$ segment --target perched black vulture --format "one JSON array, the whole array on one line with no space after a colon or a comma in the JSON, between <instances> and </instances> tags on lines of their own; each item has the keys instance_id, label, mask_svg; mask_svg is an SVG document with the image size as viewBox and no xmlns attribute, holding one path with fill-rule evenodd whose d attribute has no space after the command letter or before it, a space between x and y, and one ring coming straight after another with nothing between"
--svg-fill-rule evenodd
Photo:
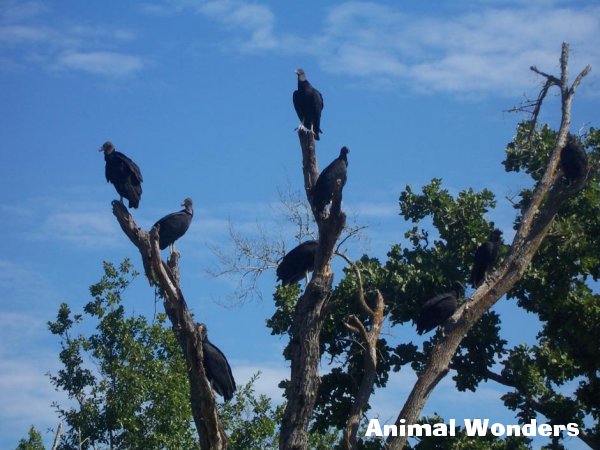
<instances>
[{"instance_id":1,"label":"perched black vulture","mask_svg":"<svg viewBox=\"0 0 600 450\"><path fill-rule=\"evenodd\" d=\"M282 281L282 285L297 283L304 277L307 272L313 271L315 256L318 246L318 241L310 240L302 243L293 249L284 256L277 268L277 279Z\"/></svg>"},{"instance_id":2,"label":"perched black vulture","mask_svg":"<svg viewBox=\"0 0 600 450\"><path fill-rule=\"evenodd\" d=\"M483 283L488 272L493 266L497 260L500 246L503 244L502 233L499 229L494 229L488 241L486 241L477 248L474 257L474 263L471 274L471 282L474 288L478 288Z\"/></svg>"},{"instance_id":3,"label":"perched black vulture","mask_svg":"<svg viewBox=\"0 0 600 450\"><path fill-rule=\"evenodd\" d=\"M181 206L184 206L184 209L178 212L172 213L165 216L155 223L154 227L159 226L159 246L162 251L165 247L170 246L170 251L174 252L174 242L185 234L191 223L193 215L192 200L191 198L186 198Z\"/></svg>"},{"instance_id":4,"label":"perched black vulture","mask_svg":"<svg viewBox=\"0 0 600 450\"><path fill-rule=\"evenodd\" d=\"M425 302L421 309L420 315L416 322L417 328L417 332L420 334L426 333L438 326L443 325L452 315L456 310L458 298L464 294L464 287L461 282L455 281L450 292L444 293L433 297Z\"/></svg>"},{"instance_id":5,"label":"perched black vulture","mask_svg":"<svg viewBox=\"0 0 600 450\"><path fill-rule=\"evenodd\" d=\"M587 175L588 165L587 155L578 139L571 135L569 135L565 147L561 150L560 164L566 178L570 181L579 180Z\"/></svg>"},{"instance_id":6,"label":"perched black vulture","mask_svg":"<svg viewBox=\"0 0 600 450\"><path fill-rule=\"evenodd\" d=\"M332 201L333 194L338 183L340 183L340 189L344 187L347 179L347 170L348 162L347 155L350 150L346 147L341 148L340 155L321 172L314 186L312 195L313 199L313 203L318 212L322 213L327 205Z\"/></svg>"},{"instance_id":7,"label":"perched black vulture","mask_svg":"<svg viewBox=\"0 0 600 450\"><path fill-rule=\"evenodd\" d=\"M302 68L294 71L298 77L298 89L293 94L293 100L294 106L301 123L299 127L313 133L315 140L319 140L319 133L321 133L320 124L321 113L324 105L322 96L320 92L309 83Z\"/></svg>"},{"instance_id":8,"label":"perched black vulture","mask_svg":"<svg viewBox=\"0 0 600 450\"><path fill-rule=\"evenodd\" d=\"M202 339L203 363L207 377L216 393L220 395L227 401L231 400L236 389L236 385L232 373L231 368L225 356L220 349L210 342L207 337L207 330L205 324L202 329Z\"/></svg>"},{"instance_id":9,"label":"perched black vulture","mask_svg":"<svg viewBox=\"0 0 600 450\"><path fill-rule=\"evenodd\" d=\"M140 170L136 163L122 153L117 151L111 142L108 141L98 150L104 152L105 164L105 174L107 181L114 185L120 197L121 203L124 198L129 199L129 208L138 208L142 193L142 189L141 185L143 178Z\"/></svg>"}]
</instances>

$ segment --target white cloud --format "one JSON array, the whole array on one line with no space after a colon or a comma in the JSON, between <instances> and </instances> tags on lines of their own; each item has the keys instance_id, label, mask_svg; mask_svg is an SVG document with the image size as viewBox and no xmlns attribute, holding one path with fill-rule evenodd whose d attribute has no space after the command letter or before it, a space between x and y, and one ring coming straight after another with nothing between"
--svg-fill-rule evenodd
<instances>
[{"instance_id":1,"label":"white cloud","mask_svg":"<svg viewBox=\"0 0 600 450\"><path fill-rule=\"evenodd\" d=\"M39 273L23 265L4 259L0 259L0 290L2 293L2 299L17 298L19 302L29 299L31 304L37 304L38 300L45 302L53 290L50 283L46 277ZM8 318L4 317L0 321L0 330L7 330L8 324L1 326ZM6 302L5 308L3 314L9 314L8 310L9 302ZM13 305L17 307L20 305Z\"/></svg>"},{"instance_id":2,"label":"white cloud","mask_svg":"<svg viewBox=\"0 0 600 450\"><path fill-rule=\"evenodd\" d=\"M48 215L34 236L39 239L48 239L66 241L85 248L100 248L108 246L116 246L122 236L115 219L104 211L73 211L69 212L53 212Z\"/></svg>"},{"instance_id":3,"label":"white cloud","mask_svg":"<svg viewBox=\"0 0 600 450\"><path fill-rule=\"evenodd\" d=\"M393 79L416 90L467 93L474 91L492 91L501 88L507 92L528 87L530 78L528 67L533 64L550 71L557 66L561 40L569 41L579 58L592 65L600 61L600 54L596 37L600 31L600 8L594 7L579 10L526 7L516 7L505 9L483 9L477 12L453 16L437 17L411 16L400 14L396 8L363 2L350 2L333 8L328 17L325 29L320 35L321 49L319 58L326 71L349 73L364 77ZM561 30L562 32L548 35L548 30Z\"/></svg>"},{"instance_id":4,"label":"white cloud","mask_svg":"<svg viewBox=\"0 0 600 450\"><path fill-rule=\"evenodd\" d=\"M93 51L89 52L67 52L62 54L57 58L56 67L67 69L74 69L84 71L98 75L113 77L122 77L132 75L139 71L144 67L144 63L140 57L116 52L100 51Z\"/></svg>"},{"instance_id":5,"label":"white cloud","mask_svg":"<svg viewBox=\"0 0 600 450\"><path fill-rule=\"evenodd\" d=\"M346 208L357 215L359 219L364 217L373 218L379 218L396 217L399 213L399 209L397 203L391 203L360 202L356 203L350 203Z\"/></svg>"},{"instance_id":6,"label":"white cloud","mask_svg":"<svg viewBox=\"0 0 600 450\"><path fill-rule=\"evenodd\" d=\"M64 394L55 391L45 373L57 363L47 358L38 358L32 359L10 359L0 358L0 396L3 400L5 406L0 409L0 432L7 439L12 439L16 443L20 438L25 437L29 427L33 425L44 434L47 429L58 425L59 420L54 409L51 405L53 401L64 400ZM44 440L52 439L48 435Z\"/></svg>"},{"instance_id":7,"label":"white cloud","mask_svg":"<svg viewBox=\"0 0 600 450\"><path fill-rule=\"evenodd\" d=\"M457 7L454 11L435 15L407 14L398 7L369 2L353 1L336 5L326 12L319 30L312 33L313 37L306 38L290 31L278 30L275 14L267 5L236 0L219 1L177 1L146 8L163 14L181 12L189 8L223 25L233 36L234 44L238 51L272 51L313 56L327 72L348 74L370 81L371 86L406 86L415 91L467 94L491 92L514 95L515 90L529 89L532 76L528 69L533 64L548 71L556 68L562 40L569 42L581 64L599 65L600 49L596 38L600 33L600 7L594 6L576 8L553 1L507 2L502 9L487 1L471 2L475 12ZM549 34L547 30L561 30Z\"/></svg>"},{"instance_id":8,"label":"white cloud","mask_svg":"<svg viewBox=\"0 0 600 450\"><path fill-rule=\"evenodd\" d=\"M48 38L51 32L47 28L22 25L5 25L0 27L0 43L9 44L14 44L32 42L40 42Z\"/></svg>"},{"instance_id":9,"label":"white cloud","mask_svg":"<svg viewBox=\"0 0 600 450\"><path fill-rule=\"evenodd\" d=\"M0 2L0 20L10 22L18 21L34 17L47 10L47 5L41 2L33 1L11 0Z\"/></svg>"},{"instance_id":10,"label":"white cloud","mask_svg":"<svg viewBox=\"0 0 600 450\"><path fill-rule=\"evenodd\" d=\"M72 244L80 248L96 249L121 245L123 241L123 235L114 217L108 211L106 204L78 199L88 198L91 190L102 190L106 188L79 188L62 189L42 197L32 198L21 201L18 206L8 204L0 205L0 212L4 211L8 212L16 228L15 235L19 238L35 241L48 241ZM17 272L17 267L10 271L10 277L16 276L11 272ZM67 203L63 198L72 198ZM0 269L2 269L3 260L0 260Z\"/></svg>"},{"instance_id":11,"label":"white cloud","mask_svg":"<svg viewBox=\"0 0 600 450\"><path fill-rule=\"evenodd\" d=\"M83 71L95 75L114 79L132 75L142 70L147 65L142 57L120 50L125 44L135 40L136 34L131 30L97 23L93 25L66 22L59 27L39 24L43 19L49 24L52 11L40 4L33 2L20 4L10 1L4 4L5 9L0 15L0 48L8 51L2 56L3 62L13 68L31 65L41 65L51 69ZM118 45L119 51L114 50Z\"/></svg>"},{"instance_id":12,"label":"white cloud","mask_svg":"<svg viewBox=\"0 0 600 450\"><path fill-rule=\"evenodd\" d=\"M283 367L265 366L246 365L246 362L241 364L236 364L236 361L232 361L232 370L235 374L236 384L240 386L248 382L252 376L260 372L259 378L255 382L254 387L257 393L265 395L273 400L277 405L283 401L283 390L278 387L279 382L284 379L288 379L290 375L289 369Z\"/></svg>"}]
</instances>

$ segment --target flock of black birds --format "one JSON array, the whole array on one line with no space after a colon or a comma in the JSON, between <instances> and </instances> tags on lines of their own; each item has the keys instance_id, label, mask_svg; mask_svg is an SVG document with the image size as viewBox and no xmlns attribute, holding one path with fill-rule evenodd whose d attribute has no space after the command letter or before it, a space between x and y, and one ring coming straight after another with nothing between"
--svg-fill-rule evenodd
<instances>
[{"instance_id":1,"label":"flock of black birds","mask_svg":"<svg viewBox=\"0 0 600 450\"><path fill-rule=\"evenodd\" d=\"M321 117L324 103L321 93L311 85L303 69L297 69L298 87L293 94L293 103L300 122L298 130L312 134L315 140L319 140ZM464 294L465 288L459 281L455 281L450 291L430 298L422 306L416 324L418 333L422 334L444 324L456 311L460 299ZM348 147L342 147L339 157L323 170L319 176L312 192L312 202L317 214L322 215L330 202L338 185L342 188L346 184L348 163L347 156L349 152ZM310 240L300 244L284 256L277 269L277 278L284 285L297 283L313 270L318 246L318 241ZM476 289L483 284L498 258L500 248L503 244L501 231L495 228L489 239L476 248L470 282ZM561 150L560 165L566 179L570 182L586 178L588 169L587 155L578 138L569 134L565 147Z\"/></svg>"},{"instance_id":2,"label":"flock of black birds","mask_svg":"<svg viewBox=\"0 0 600 450\"><path fill-rule=\"evenodd\" d=\"M122 203L124 198L128 200L130 208L138 208L141 199L142 191L141 185L143 178L138 165L125 155L117 151L111 142L105 142L99 151L103 151L105 160L105 174L107 181L114 185ZM213 344L209 341L206 335L206 327L203 326L203 362L207 378L210 382L213 389L227 401L231 399L236 388L235 381L232 374L231 368L224 354ZM190 227L193 216L192 198L186 198L181 205L185 209L167 215L158 220L153 226L158 228L159 240L159 246L161 250L170 247L170 253L174 253L174 242L185 234Z\"/></svg>"},{"instance_id":3,"label":"flock of black birds","mask_svg":"<svg viewBox=\"0 0 600 450\"><path fill-rule=\"evenodd\" d=\"M130 208L138 208L141 198L143 177L137 164L121 152L117 151L111 142L105 142L101 148L106 162L105 173L107 181L113 184L123 203L123 198L128 200ZM293 103L300 122L298 130L312 134L315 140L319 140L321 116L324 104L322 95L306 78L304 70L297 69L298 88L293 94ZM338 188L340 193L346 182L349 150L345 145L340 151L339 157L333 160L320 174L312 190L312 203L318 216L322 216ZM454 313L465 290L462 283L455 281L450 291L430 298L422 306L416 324L418 333L423 334L443 325ZM318 246L318 241L310 240L300 244L285 255L276 269L277 279L284 285L297 283L313 270ZM204 326L203 339L204 364L207 376L215 391L226 400L231 399L236 388L230 366L224 354L208 340ZM184 210L166 215L153 225L159 229L159 246L161 251L170 246L170 253L174 252L174 242L185 234L191 223L193 216L192 198L186 198L183 203ZM477 289L484 281L497 260L502 242L502 232L496 228L488 239L476 249L470 283ZM569 135L567 143L561 152L560 165L566 179L571 182L587 176L588 166L587 155L577 137Z\"/></svg>"}]
</instances>

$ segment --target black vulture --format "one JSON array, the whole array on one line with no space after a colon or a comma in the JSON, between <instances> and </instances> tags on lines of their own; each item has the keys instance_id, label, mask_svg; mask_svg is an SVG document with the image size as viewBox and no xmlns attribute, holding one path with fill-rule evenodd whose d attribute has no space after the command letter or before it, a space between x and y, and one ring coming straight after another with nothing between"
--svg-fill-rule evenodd
<instances>
[{"instance_id":1,"label":"black vulture","mask_svg":"<svg viewBox=\"0 0 600 450\"><path fill-rule=\"evenodd\" d=\"M207 329L205 325L202 326L202 339L203 363L207 377L211 384L214 391L223 397L225 401L231 400L236 389L236 385L232 373L231 368L225 356L222 351L208 340L207 333Z\"/></svg>"},{"instance_id":2,"label":"black vulture","mask_svg":"<svg viewBox=\"0 0 600 450\"><path fill-rule=\"evenodd\" d=\"M417 331L420 335L428 332L436 327L444 324L453 314L456 311L458 298L464 293L464 287L461 282L455 281L452 285L452 290L448 292L435 296L425 302L421 309L420 314L416 322L417 327Z\"/></svg>"},{"instance_id":3,"label":"black vulture","mask_svg":"<svg viewBox=\"0 0 600 450\"><path fill-rule=\"evenodd\" d=\"M172 213L165 216L155 223L154 227L159 226L159 246L162 251L169 245L171 253L174 251L174 242L185 234L191 223L193 215L192 200L191 198L186 198L181 206L184 206L184 209L178 212Z\"/></svg>"},{"instance_id":4,"label":"black vulture","mask_svg":"<svg viewBox=\"0 0 600 450\"><path fill-rule=\"evenodd\" d=\"M493 266L497 260L499 252L499 249L503 242L502 237L502 232L498 229L494 229L490 236L489 240L481 244L477 249L474 256L474 263L471 274L471 282L474 288L478 288L483 283L488 272Z\"/></svg>"},{"instance_id":5,"label":"black vulture","mask_svg":"<svg viewBox=\"0 0 600 450\"><path fill-rule=\"evenodd\" d=\"M138 208L142 193L142 189L141 185L143 178L140 170L136 163L122 153L117 151L111 142L108 141L98 150L104 152L105 164L105 174L107 181L114 185L120 197L120 201L123 202L123 198L129 199L129 208Z\"/></svg>"},{"instance_id":6,"label":"black vulture","mask_svg":"<svg viewBox=\"0 0 600 450\"><path fill-rule=\"evenodd\" d=\"M276 271L277 279L282 281L282 285L294 284L298 282L304 277L307 272L313 271L315 256L318 246L318 241L310 240L304 242L297 246L285 255L279 264Z\"/></svg>"},{"instance_id":7,"label":"black vulture","mask_svg":"<svg viewBox=\"0 0 600 450\"><path fill-rule=\"evenodd\" d=\"M322 131L320 128L320 120L323 107L323 99L321 93L309 83L306 77L303 69L296 69L295 72L298 77L298 89L293 94L293 103L298 116L301 122L299 129L303 129L311 132L314 136L315 140L319 140L319 135Z\"/></svg>"},{"instance_id":8,"label":"black vulture","mask_svg":"<svg viewBox=\"0 0 600 450\"><path fill-rule=\"evenodd\" d=\"M561 150L560 164L566 178L570 181L579 180L587 175L588 165L587 155L578 139L571 135L569 135L565 147Z\"/></svg>"},{"instance_id":9,"label":"black vulture","mask_svg":"<svg viewBox=\"0 0 600 450\"><path fill-rule=\"evenodd\" d=\"M347 155L350 151L346 146L341 148L340 155L321 172L314 186L312 194L313 204L320 215L324 211L325 207L332 201L333 194L339 182L341 190L344 186L347 179L347 170L348 162Z\"/></svg>"}]
</instances>

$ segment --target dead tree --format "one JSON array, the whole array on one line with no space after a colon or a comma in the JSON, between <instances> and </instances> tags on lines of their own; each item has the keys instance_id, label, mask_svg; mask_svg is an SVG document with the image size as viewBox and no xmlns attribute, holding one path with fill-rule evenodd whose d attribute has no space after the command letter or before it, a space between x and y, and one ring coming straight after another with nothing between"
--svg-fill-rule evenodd
<instances>
[{"instance_id":1,"label":"dead tree","mask_svg":"<svg viewBox=\"0 0 600 450\"><path fill-rule=\"evenodd\" d=\"M227 448L227 439L217 412L217 403L204 369L203 361L201 328L196 325L190 313L181 290L178 264L179 253L173 252L166 263L161 259L158 238L158 228L153 228L149 233L140 229L125 206L120 201L113 201L113 212L124 232L140 252L146 276L151 286L157 286L164 303L165 311L172 325L172 329L186 361L190 386L190 400L192 412L199 439L201 450L222 450Z\"/></svg>"},{"instance_id":2,"label":"dead tree","mask_svg":"<svg viewBox=\"0 0 600 450\"><path fill-rule=\"evenodd\" d=\"M298 130L303 159L304 186L318 226L318 249L316 254L313 275L304 292L297 302L290 331L289 351L291 362L291 376L286 392L287 402L282 421L279 448L283 450L304 450L308 448L308 426L313 412L320 381L318 370L320 358L320 348L319 341L322 327L327 315L333 279L330 265L334 250L334 246L346 223L346 216L341 210L342 190L340 185L335 189L329 214L325 216L319 214L312 203L312 192L319 174L317 163L315 143L312 134Z\"/></svg>"},{"instance_id":3,"label":"dead tree","mask_svg":"<svg viewBox=\"0 0 600 450\"><path fill-rule=\"evenodd\" d=\"M561 182L561 172L559 168L560 153L566 142L571 119L571 106L575 92L582 80L591 70L589 65L578 75L570 87L568 81L568 58L569 48L567 43L563 43L560 61L561 73L559 78L541 72L534 67L530 68L545 78L546 83L539 97L538 111L550 85L560 88L562 113L561 122L555 145L542 178L537 184L530 204L523 213L521 222L511 246L509 253L487 282L480 286L473 295L471 300L456 311L452 318L457 324L435 346L425 369L418 379L397 418L396 425L403 423L415 423L432 391L448 372L451 361L465 335L482 316L489 309L520 280L544 239L553 220L562 203L585 185L585 178L569 185ZM406 445L407 436L390 437L386 443L386 449L400 450Z\"/></svg>"}]
</instances>

